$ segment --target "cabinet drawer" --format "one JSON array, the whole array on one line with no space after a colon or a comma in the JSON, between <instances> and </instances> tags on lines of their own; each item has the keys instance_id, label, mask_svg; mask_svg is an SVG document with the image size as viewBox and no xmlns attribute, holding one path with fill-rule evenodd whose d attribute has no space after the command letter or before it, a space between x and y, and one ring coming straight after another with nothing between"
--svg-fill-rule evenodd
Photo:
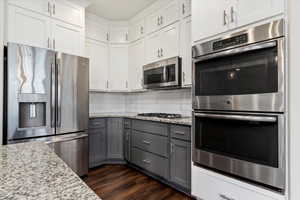
<instances>
[{"instance_id":1,"label":"cabinet drawer","mask_svg":"<svg viewBox=\"0 0 300 200\"><path fill-rule=\"evenodd\" d=\"M124 122L124 128L129 129L131 128L131 120L129 119L125 119Z\"/></svg>"},{"instance_id":2,"label":"cabinet drawer","mask_svg":"<svg viewBox=\"0 0 300 200\"><path fill-rule=\"evenodd\" d=\"M135 148L133 148L132 151L132 162L138 166L151 172L166 179L168 179L169 168L168 159L143 151Z\"/></svg>"},{"instance_id":3,"label":"cabinet drawer","mask_svg":"<svg viewBox=\"0 0 300 200\"><path fill-rule=\"evenodd\" d=\"M168 126L165 124L154 122L138 120L133 120L132 123L132 128L135 130L151 133L159 135L167 136L168 134Z\"/></svg>"},{"instance_id":4,"label":"cabinet drawer","mask_svg":"<svg viewBox=\"0 0 300 200\"><path fill-rule=\"evenodd\" d=\"M170 129L172 139L173 138L180 139L184 140L191 141L191 129L190 127L182 126L174 126L172 125Z\"/></svg>"},{"instance_id":5,"label":"cabinet drawer","mask_svg":"<svg viewBox=\"0 0 300 200\"><path fill-rule=\"evenodd\" d=\"M89 122L89 128L101 128L106 126L106 120L103 118L93 118L95 119L90 119Z\"/></svg>"},{"instance_id":6,"label":"cabinet drawer","mask_svg":"<svg viewBox=\"0 0 300 200\"><path fill-rule=\"evenodd\" d=\"M230 199L235 200L278 200L278 199L266 195L252 190L241 187L232 183L230 183L216 177L203 173L201 168L194 166L192 168L192 195L194 195L201 199L206 200L218 199L219 200L226 200ZM213 190L210 188L214 188Z\"/></svg>"},{"instance_id":7,"label":"cabinet drawer","mask_svg":"<svg viewBox=\"0 0 300 200\"><path fill-rule=\"evenodd\" d=\"M132 134L133 132L132 138L133 146L147 151L150 152L166 157L168 156L168 138L163 136L154 135L137 131L133 131Z\"/></svg>"}]
</instances>

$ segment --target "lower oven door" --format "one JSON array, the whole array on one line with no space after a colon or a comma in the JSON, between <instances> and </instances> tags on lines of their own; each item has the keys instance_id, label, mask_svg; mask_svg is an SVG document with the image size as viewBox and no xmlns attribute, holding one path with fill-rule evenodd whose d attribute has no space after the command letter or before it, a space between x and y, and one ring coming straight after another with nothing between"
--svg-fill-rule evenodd
<instances>
[{"instance_id":1,"label":"lower oven door","mask_svg":"<svg viewBox=\"0 0 300 200\"><path fill-rule=\"evenodd\" d=\"M195 112L193 115L193 161L201 166L207 167L211 169L247 179L263 185L273 187L281 190L285 190L285 142L284 115L278 114L253 114L227 113Z\"/></svg>"}]
</instances>

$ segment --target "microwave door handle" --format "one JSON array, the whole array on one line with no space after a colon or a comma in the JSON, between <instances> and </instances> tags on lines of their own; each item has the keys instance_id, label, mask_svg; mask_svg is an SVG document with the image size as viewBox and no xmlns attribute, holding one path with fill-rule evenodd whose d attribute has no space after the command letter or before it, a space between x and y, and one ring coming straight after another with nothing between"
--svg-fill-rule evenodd
<instances>
[{"instance_id":1,"label":"microwave door handle","mask_svg":"<svg viewBox=\"0 0 300 200\"><path fill-rule=\"evenodd\" d=\"M217 114L199 113L198 113L193 114L197 117L209 118L216 119L234 120L241 121L245 121L262 122L268 122L273 123L277 121L277 118L272 116L254 116L236 115L223 115Z\"/></svg>"},{"instance_id":2,"label":"microwave door handle","mask_svg":"<svg viewBox=\"0 0 300 200\"><path fill-rule=\"evenodd\" d=\"M220 57L230 56L247 52L251 51L264 49L269 48L271 48L277 46L277 42L276 41L273 41L269 42L265 42L258 44L254 44L242 47L238 47L233 49L221 51L222 52L218 52L211 54L210 54L203 56L198 57L200 58L195 58L197 62L199 61L203 61L212 59Z\"/></svg>"}]
</instances>

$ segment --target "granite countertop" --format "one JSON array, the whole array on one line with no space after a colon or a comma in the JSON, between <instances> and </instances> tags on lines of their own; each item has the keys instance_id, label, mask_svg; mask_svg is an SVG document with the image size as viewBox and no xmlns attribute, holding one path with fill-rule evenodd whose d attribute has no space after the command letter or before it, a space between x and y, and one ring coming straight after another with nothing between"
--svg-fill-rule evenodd
<instances>
[{"instance_id":1,"label":"granite countertop","mask_svg":"<svg viewBox=\"0 0 300 200\"><path fill-rule=\"evenodd\" d=\"M4 146L0 146L0 199L17 200L73 200L77 199L92 200L99 200L99 197L69 168L46 144L37 142L15 144Z\"/></svg>"},{"instance_id":2,"label":"granite countertop","mask_svg":"<svg viewBox=\"0 0 300 200\"><path fill-rule=\"evenodd\" d=\"M192 124L192 118L190 117L185 117L173 119L169 119L153 117L147 117L137 116L137 113L93 113L95 114L90 114L90 118L100 118L115 117L119 117L133 119L143 120L159 122L174 124L179 125L184 125L191 126Z\"/></svg>"}]
</instances>

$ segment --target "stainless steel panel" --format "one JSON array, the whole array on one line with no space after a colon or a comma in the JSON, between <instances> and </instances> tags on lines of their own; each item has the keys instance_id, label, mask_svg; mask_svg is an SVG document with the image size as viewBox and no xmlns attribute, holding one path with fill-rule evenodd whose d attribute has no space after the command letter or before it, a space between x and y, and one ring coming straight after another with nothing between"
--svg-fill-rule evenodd
<instances>
[{"instance_id":1,"label":"stainless steel panel","mask_svg":"<svg viewBox=\"0 0 300 200\"><path fill-rule=\"evenodd\" d=\"M57 118L56 116L57 121L56 126L57 134L69 133L73 132L84 131L88 129L89 111L89 95L88 91L89 85L89 60L85 58L81 57L74 56L61 53L57 53L57 58Z\"/></svg>"},{"instance_id":2,"label":"stainless steel panel","mask_svg":"<svg viewBox=\"0 0 300 200\"><path fill-rule=\"evenodd\" d=\"M166 88L170 87L174 88L175 87L180 87L181 83L181 61L179 57L175 57L173 58L172 58L160 61L146 65L143 68L144 71L152 69L160 68L164 68L164 71L163 78L165 82L166 78L166 71L165 67L169 65L175 64L175 77L176 77L175 81L170 82L166 82L151 84L145 84L143 81L143 88L146 89ZM142 80L145 80L145 76L144 79Z\"/></svg>"},{"instance_id":3,"label":"stainless steel panel","mask_svg":"<svg viewBox=\"0 0 300 200\"><path fill-rule=\"evenodd\" d=\"M74 172L80 176L86 175L88 172L88 156L89 158L88 149L88 135L84 133L80 134L67 135L62 137L54 137L51 142L47 142L50 148L53 148L55 152Z\"/></svg>"},{"instance_id":4,"label":"stainless steel panel","mask_svg":"<svg viewBox=\"0 0 300 200\"><path fill-rule=\"evenodd\" d=\"M55 61L55 53L48 50L11 43L8 43L8 58L7 81L7 120L7 134L8 140L27 138L31 137L51 135L55 133L55 131L51 126L51 73L51 66ZM32 127L20 128L19 120L29 116L19 116L20 112L20 103L43 103L46 105L45 112L45 125L41 127Z\"/></svg>"},{"instance_id":5,"label":"stainless steel panel","mask_svg":"<svg viewBox=\"0 0 300 200\"><path fill-rule=\"evenodd\" d=\"M195 163L215 169L235 175L251 180L271 186L284 190L286 185L286 170L285 165L286 161L285 140L286 136L285 131L285 115L281 114L260 113L256 115L252 113L242 113L247 114L251 117L259 116L263 115L271 117L277 116L278 129L279 153L278 151L279 161L279 167L277 168L267 166L233 158L197 149L195 143L195 137L198 133L195 129L196 118L198 113L193 113L193 150L192 159ZM240 113L228 112L221 112L221 114L230 116L235 115ZM213 114L215 113L209 112L202 112L199 114Z\"/></svg>"},{"instance_id":6,"label":"stainless steel panel","mask_svg":"<svg viewBox=\"0 0 300 200\"><path fill-rule=\"evenodd\" d=\"M264 41L269 40L276 38L283 37L285 33L284 26L284 21L285 20L281 19L269 23L254 27L235 33L219 38L197 45L193 46L193 58L195 58L209 54L215 53L226 50L234 48L237 48L242 46L251 44ZM248 37L248 42L241 45L232 46L221 50L218 50L214 51L213 47L213 43L230 38L241 35L242 35L247 33Z\"/></svg>"},{"instance_id":7,"label":"stainless steel panel","mask_svg":"<svg viewBox=\"0 0 300 200\"><path fill-rule=\"evenodd\" d=\"M255 94L243 95L236 95L202 96L196 96L195 91L195 79L196 81L195 72L196 64L199 60L194 58L193 62L193 87L192 91L193 95L193 109L210 110L222 110L245 111L273 112L286 112L286 106L285 97L286 93L285 88L285 71L287 70L285 64L285 38L279 38L274 40L277 44L278 52L277 60L278 64L278 92L276 93ZM255 44L259 46L261 44ZM237 52L239 49L236 49ZM201 60L201 56L199 59Z\"/></svg>"}]
</instances>

